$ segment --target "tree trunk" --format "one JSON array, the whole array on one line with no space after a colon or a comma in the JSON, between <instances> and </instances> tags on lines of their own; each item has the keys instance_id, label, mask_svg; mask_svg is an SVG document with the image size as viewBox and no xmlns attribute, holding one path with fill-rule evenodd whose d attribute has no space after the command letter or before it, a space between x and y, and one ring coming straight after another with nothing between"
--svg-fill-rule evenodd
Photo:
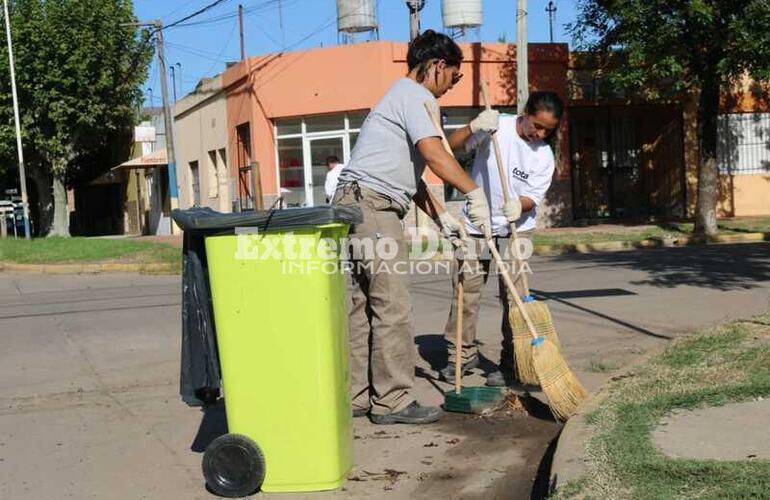
<instances>
[{"instance_id":1,"label":"tree trunk","mask_svg":"<svg viewBox=\"0 0 770 500\"><path fill-rule=\"evenodd\" d=\"M717 147L717 127L720 95L719 94L720 86L716 77L706 78L699 98L698 121L699 164L698 173L697 202L695 216L695 235L715 235L717 231L716 211L718 199L718 182Z\"/></svg>"},{"instance_id":2,"label":"tree trunk","mask_svg":"<svg viewBox=\"0 0 770 500\"><path fill-rule=\"evenodd\" d=\"M63 177L58 175L52 175L53 199L53 219L51 228L47 236L61 236L66 237L70 236L69 229L69 213L67 203L67 193Z\"/></svg>"},{"instance_id":3,"label":"tree trunk","mask_svg":"<svg viewBox=\"0 0 770 500\"><path fill-rule=\"evenodd\" d=\"M36 211L38 215L37 219L33 221L34 233L37 236L43 236L48 234L52 225L54 210L54 202L52 194L51 176L45 168L32 163L28 171L30 176L35 186L37 202L37 210L30 210L31 214Z\"/></svg>"}]
</instances>

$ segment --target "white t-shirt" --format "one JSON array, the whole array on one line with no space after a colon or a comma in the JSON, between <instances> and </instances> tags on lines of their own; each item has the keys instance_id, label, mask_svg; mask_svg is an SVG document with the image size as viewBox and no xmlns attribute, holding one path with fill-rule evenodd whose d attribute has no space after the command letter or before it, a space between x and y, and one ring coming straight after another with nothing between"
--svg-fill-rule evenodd
<instances>
[{"instance_id":1,"label":"white t-shirt","mask_svg":"<svg viewBox=\"0 0 770 500\"><path fill-rule=\"evenodd\" d=\"M497 135L500 146L504 169L507 174L507 180L511 198L524 196L533 200L536 206L524 213L516 223L517 233L535 229L536 217L536 208L542 201L551 183L555 166L554 155L549 145L542 141L526 142L519 135L516 130L517 115L501 115ZM510 236L509 225L502 212L504 200L491 138L485 132L478 132L467 141L465 146L467 151L476 151L471 177L485 192L491 208L493 233L498 236ZM473 234L482 234L475 226L467 222L467 230Z\"/></svg>"},{"instance_id":2,"label":"white t-shirt","mask_svg":"<svg viewBox=\"0 0 770 500\"><path fill-rule=\"evenodd\" d=\"M336 189L340 173L344 166L345 165L340 162L327 172L325 180L324 188L325 194L327 201L331 201L333 199Z\"/></svg>"}]
</instances>

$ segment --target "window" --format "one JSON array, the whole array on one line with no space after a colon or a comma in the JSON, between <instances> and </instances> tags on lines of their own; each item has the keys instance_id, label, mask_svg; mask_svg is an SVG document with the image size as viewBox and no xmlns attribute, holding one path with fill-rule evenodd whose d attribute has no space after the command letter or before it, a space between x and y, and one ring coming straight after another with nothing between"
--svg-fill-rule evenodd
<instances>
[{"instance_id":1,"label":"window","mask_svg":"<svg viewBox=\"0 0 770 500\"><path fill-rule=\"evenodd\" d=\"M298 205L302 204L305 198L305 188L304 159L302 138L290 138L277 140L278 148L278 156L280 187L280 193L284 198L286 205Z\"/></svg>"},{"instance_id":2,"label":"window","mask_svg":"<svg viewBox=\"0 0 770 500\"><path fill-rule=\"evenodd\" d=\"M738 114L720 114L718 121L718 134L717 155L720 174L765 174L770 173L770 113L736 113Z\"/></svg>"},{"instance_id":3,"label":"window","mask_svg":"<svg viewBox=\"0 0 770 500\"><path fill-rule=\"evenodd\" d=\"M199 174L198 161L193 161L189 163L190 183L191 194L190 197L192 202L192 206L200 206L200 181Z\"/></svg>"},{"instance_id":4,"label":"window","mask_svg":"<svg viewBox=\"0 0 770 500\"><path fill-rule=\"evenodd\" d=\"M218 159L216 150L208 151L208 162L206 171L207 177L208 196L211 198L215 198L219 195L218 168Z\"/></svg>"}]
</instances>

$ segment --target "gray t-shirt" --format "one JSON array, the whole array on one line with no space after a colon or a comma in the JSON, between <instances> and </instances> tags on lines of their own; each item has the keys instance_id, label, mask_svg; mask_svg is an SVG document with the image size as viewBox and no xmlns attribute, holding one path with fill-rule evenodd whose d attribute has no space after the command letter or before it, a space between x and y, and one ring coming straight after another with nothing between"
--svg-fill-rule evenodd
<instances>
[{"instance_id":1,"label":"gray t-shirt","mask_svg":"<svg viewBox=\"0 0 770 500\"><path fill-rule=\"evenodd\" d=\"M438 112L438 105L435 98L425 87L408 78L402 78L393 85L366 118L361 130L349 162L339 175L339 186L356 181L361 185L389 197L398 203L406 211L414 194L425 167L425 163L415 146L419 140L428 137L435 137L439 135L425 108L425 101L429 102L431 107Z\"/></svg>"}]
</instances>

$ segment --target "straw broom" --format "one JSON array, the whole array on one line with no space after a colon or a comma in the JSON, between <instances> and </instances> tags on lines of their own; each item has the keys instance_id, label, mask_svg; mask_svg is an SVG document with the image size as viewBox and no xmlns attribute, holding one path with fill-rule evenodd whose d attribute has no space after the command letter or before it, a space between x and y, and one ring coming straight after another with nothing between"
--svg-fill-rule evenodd
<instances>
[{"instance_id":1,"label":"straw broom","mask_svg":"<svg viewBox=\"0 0 770 500\"><path fill-rule=\"evenodd\" d=\"M496 266L500 269L506 286L518 309L531 337L533 367L552 412L557 419L564 421L574 414L579 404L587 397L587 393L562 356L558 348L551 340L539 335L517 292L505 265L493 241L489 239L486 243L495 260ZM425 102L425 107L448 153L454 155L445 137L438 118L429 103Z\"/></svg>"},{"instance_id":2,"label":"straw broom","mask_svg":"<svg viewBox=\"0 0 770 500\"><path fill-rule=\"evenodd\" d=\"M544 303L538 301L530 294L527 276L523 269L523 263L519 257L517 232L515 223L511 223L510 228L513 246L509 250L515 259L515 281L520 280L524 291L523 304L539 335L548 339L559 349L560 343L552 319L550 311ZM534 366L531 339L525 322L519 308L509 308L509 322L511 327L513 348L515 377L520 383L534 385L538 384L538 378ZM493 133L491 137L498 171L505 203L510 201L507 178L504 171L502 156L497 136ZM481 88L483 100L487 110L491 110L491 104L488 95L488 88L485 81L481 81ZM516 290L512 289L511 294L517 294Z\"/></svg>"}]
</instances>

